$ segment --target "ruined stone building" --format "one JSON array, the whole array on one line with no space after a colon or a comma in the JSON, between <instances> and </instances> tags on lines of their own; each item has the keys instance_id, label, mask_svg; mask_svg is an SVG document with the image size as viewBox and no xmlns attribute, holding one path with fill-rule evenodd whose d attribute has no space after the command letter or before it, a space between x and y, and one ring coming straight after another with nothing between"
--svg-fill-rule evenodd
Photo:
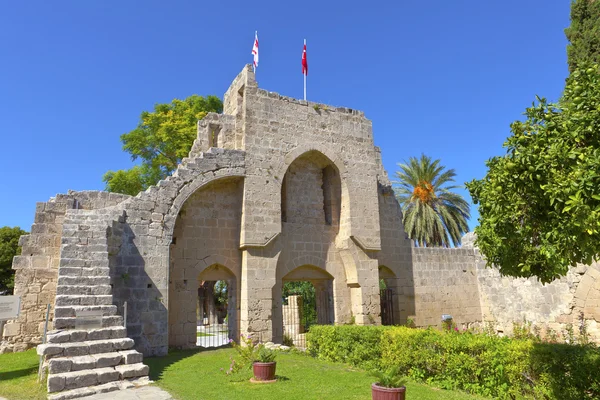
<instances>
[{"instance_id":1,"label":"ruined stone building","mask_svg":"<svg viewBox=\"0 0 600 400\"><path fill-rule=\"evenodd\" d=\"M202 282L222 280L229 282L228 322L230 338L246 332L263 341L281 342L284 331L282 317L282 285L288 281L311 281L319 299L318 322L326 324L381 324L379 280L383 279L393 294L392 321L398 325L411 317L419 326L440 325L441 314L450 314L458 324L468 325L493 320L499 330L507 329L512 321L522 319L561 326L584 311L594 330L600 318L600 272L597 266L573 269L567 277L544 287L535 280L501 278L495 270L485 268L477 249L468 246L458 249L413 248L403 229L401 212L382 164L380 149L374 146L372 124L361 111L326 106L286 97L258 88L252 68L244 68L224 95L224 114L210 114L198 123L198 135L191 151L172 176L134 197L97 191L69 192L38 204L31 233L21 238L22 256L15 257L16 283L15 294L22 297L22 314L6 325L3 340L4 350L22 350L40 343L46 304L50 304L53 329L73 329L77 310L103 310L103 326L112 328L113 352L132 347L147 356L167 354L167 348L196 346L197 306L198 290ZM124 301L127 301L127 330L121 330ZM82 342L71 334L64 342Z\"/></svg>"}]
</instances>

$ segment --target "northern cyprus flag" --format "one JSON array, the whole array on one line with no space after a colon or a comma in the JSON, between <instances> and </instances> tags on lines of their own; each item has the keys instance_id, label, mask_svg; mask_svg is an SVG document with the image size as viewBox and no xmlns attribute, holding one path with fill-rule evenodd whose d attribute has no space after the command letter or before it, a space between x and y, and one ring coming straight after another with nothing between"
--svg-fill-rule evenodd
<instances>
[{"instance_id":1,"label":"northern cyprus flag","mask_svg":"<svg viewBox=\"0 0 600 400\"><path fill-rule=\"evenodd\" d=\"M255 70L256 70L259 60L259 44L258 39L257 32L255 32L255 38L252 50L253 58L253 65Z\"/></svg>"}]
</instances>

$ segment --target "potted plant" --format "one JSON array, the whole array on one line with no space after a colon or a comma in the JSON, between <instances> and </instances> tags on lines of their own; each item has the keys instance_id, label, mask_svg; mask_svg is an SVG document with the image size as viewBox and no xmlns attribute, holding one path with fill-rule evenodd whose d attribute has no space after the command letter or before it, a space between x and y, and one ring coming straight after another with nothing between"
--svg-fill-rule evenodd
<instances>
[{"instance_id":1,"label":"potted plant","mask_svg":"<svg viewBox=\"0 0 600 400\"><path fill-rule=\"evenodd\" d=\"M253 369L254 379L256 381L266 382L275 380L276 362L275 360L276 354L273 350L267 348L262 344L260 344L257 349L256 354L256 358L252 364Z\"/></svg>"},{"instance_id":2,"label":"potted plant","mask_svg":"<svg viewBox=\"0 0 600 400\"><path fill-rule=\"evenodd\" d=\"M372 400L405 400L406 387L404 386L405 380L401 374L400 375L399 367L391 367L386 370L380 371L374 371L373 375L377 378L377 382L372 384Z\"/></svg>"}]
</instances>

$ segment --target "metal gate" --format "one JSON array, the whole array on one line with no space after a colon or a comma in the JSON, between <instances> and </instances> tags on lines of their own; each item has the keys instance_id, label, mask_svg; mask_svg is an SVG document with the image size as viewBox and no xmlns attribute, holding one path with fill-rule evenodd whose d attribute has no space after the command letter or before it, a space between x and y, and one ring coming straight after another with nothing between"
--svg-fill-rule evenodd
<instances>
[{"instance_id":1,"label":"metal gate","mask_svg":"<svg viewBox=\"0 0 600 400\"><path fill-rule=\"evenodd\" d=\"M381 319L383 325L393 325L394 323L393 297L393 293L392 289L381 289L380 292Z\"/></svg>"},{"instance_id":2,"label":"metal gate","mask_svg":"<svg viewBox=\"0 0 600 400\"><path fill-rule=\"evenodd\" d=\"M228 344L230 336L229 325L228 301L221 303L215 301L215 282L204 282L198 289L198 307L196 341L197 346L206 348L213 347L219 347Z\"/></svg>"}]
</instances>

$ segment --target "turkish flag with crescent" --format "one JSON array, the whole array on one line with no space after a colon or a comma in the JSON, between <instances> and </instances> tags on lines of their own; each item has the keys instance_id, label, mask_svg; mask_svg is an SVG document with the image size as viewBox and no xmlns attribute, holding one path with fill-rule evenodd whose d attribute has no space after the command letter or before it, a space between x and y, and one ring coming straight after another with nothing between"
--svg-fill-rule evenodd
<instances>
[{"instance_id":1,"label":"turkish flag with crescent","mask_svg":"<svg viewBox=\"0 0 600 400\"><path fill-rule=\"evenodd\" d=\"M307 56L306 51L306 42L304 45L302 57L302 73L307 76L308 72Z\"/></svg>"}]
</instances>

